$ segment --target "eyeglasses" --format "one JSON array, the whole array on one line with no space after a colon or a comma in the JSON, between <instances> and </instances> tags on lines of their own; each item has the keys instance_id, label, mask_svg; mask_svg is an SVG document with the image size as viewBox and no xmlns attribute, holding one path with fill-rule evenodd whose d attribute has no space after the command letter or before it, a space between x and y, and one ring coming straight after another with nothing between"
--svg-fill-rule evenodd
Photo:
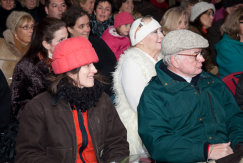
<instances>
[{"instance_id":1,"label":"eyeglasses","mask_svg":"<svg viewBox=\"0 0 243 163\"><path fill-rule=\"evenodd\" d=\"M18 27L21 28L24 30L29 30L29 29L33 30L34 29L34 25L29 26L28 25L24 26L20 27L22 26Z\"/></svg>"},{"instance_id":2,"label":"eyeglasses","mask_svg":"<svg viewBox=\"0 0 243 163\"><path fill-rule=\"evenodd\" d=\"M200 51L202 52L194 52L194 54L176 54L179 55L186 56L190 56L195 58L195 60L198 60L199 55L200 56L204 57L205 55L205 51Z\"/></svg>"}]
</instances>

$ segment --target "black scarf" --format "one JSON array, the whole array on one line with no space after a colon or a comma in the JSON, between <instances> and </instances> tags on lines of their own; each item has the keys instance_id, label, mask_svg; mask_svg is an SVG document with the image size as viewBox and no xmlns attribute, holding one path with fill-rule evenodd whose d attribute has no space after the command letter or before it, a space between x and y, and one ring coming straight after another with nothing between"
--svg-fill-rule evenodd
<instances>
[{"instance_id":1,"label":"black scarf","mask_svg":"<svg viewBox=\"0 0 243 163\"><path fill-rule=\"evenodd\" d=\"M75 86L69 82L68 81L66 78L63 78L59 83L57 87L57 92L56 94L60 99L61 97L68 101L72 107L73 110L74 108L74 104L76 108L82 110L80 111L84 112L90 108L96 106L96 104L101 96L103 92L103 87L99 81L95 80L94 85L93 87L87 88L80 88Z\"/></svg>"}]
</instances>

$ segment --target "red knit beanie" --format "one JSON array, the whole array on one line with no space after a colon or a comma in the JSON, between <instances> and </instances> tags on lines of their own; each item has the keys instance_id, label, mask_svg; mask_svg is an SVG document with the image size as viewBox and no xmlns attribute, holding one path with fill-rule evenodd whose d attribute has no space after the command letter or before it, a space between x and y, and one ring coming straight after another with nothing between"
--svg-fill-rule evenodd
<instances>
[{"instance_id":1,"label":"red knit beanie","mask_svg":"<svg viewBox=\"0 0 243 163\"><path fill-rule=\"evenodd\" d=\"M132 15L127 12L120 12L122 13L118 13L115 17L114 22L114 27L116 28L122 25L128 24L132 24L134 20L132 16Z\"/></svg>"},{"instance_id":2,"label":"red knit beanie","mask_svg":"<svg viewBox=\"0 0 243 163\"><path fill-rule=\"evenodd\" d=\"M52 67L55 74L60 74L88 64L98 62L98 58L94 49L88 39L81 37L72 37L74 38L69 38L65 40L64 40L57 45L54 50L52 60Z\"/></svg>"}]
</instances>

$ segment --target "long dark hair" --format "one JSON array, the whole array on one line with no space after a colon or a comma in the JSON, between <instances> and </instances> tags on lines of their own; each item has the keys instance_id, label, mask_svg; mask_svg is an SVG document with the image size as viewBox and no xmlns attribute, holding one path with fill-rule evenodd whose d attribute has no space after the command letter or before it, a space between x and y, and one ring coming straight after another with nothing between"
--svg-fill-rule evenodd
<instances>
[{"instance_id":1,"label":"long dark hair","mask_svg":"<svg viewBox=\"0 0 243 163\"><path fill-rule=\"evenodd\" d=\"M45 61L47 59L48 55L48 51L44 47L42 44L42 41L47 41L45 42L51 43L52 39L54 38L54 34L55 32L63 27L66 27L66 24L62 21L58 19L54 18L46 17L48 18L45 18L37 24L38 25L34 28L34 32L33 32L31 44L29 49L25 55L24 58L26 58L30 60L32 60L32 62L37 63L39 60L38 54L41 53Z\"/></svg>"}]
</instances>

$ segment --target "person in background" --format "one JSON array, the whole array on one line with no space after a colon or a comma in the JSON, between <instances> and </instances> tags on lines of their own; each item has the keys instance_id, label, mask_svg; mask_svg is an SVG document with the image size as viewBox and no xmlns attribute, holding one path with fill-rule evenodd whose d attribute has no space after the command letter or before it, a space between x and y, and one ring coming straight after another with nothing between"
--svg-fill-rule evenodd
<instances>
[{"instance_id":1,"label":"person in background","mask_svg":"<svg viewBox=\"0 0 243 163\"><path fill-rule=\"evenodd\" d=\"M165 35L171 31L179 29L188 29L189 24L188 15L185 9L181 7L173 7L166 11L166 12L163 16L160 22L160 23L162 27L162 31L164 35Z\"/></svg>"},{"instance_id":2,"label":"person in background","mask_svg":"<svg viewBox=\"0 0 243 163\"><path fill-rule=\"evenodd\" d=\"M223 5L223 0L212 0L211 3L213 3L215 7L216 11L214 17L214 21L216 21L220 19L223 19L225 17L225 13L226 13L224 8Z\"/></svg>"},{"instance_id":3,"label":"person in background","mask_svg":"<svg viewBox=\"0 0 243 163\"><path fill-rule=\"evenodd\" d=\"M241 6L243 6L243 0L222 0L224 8L226 12L226 14L225 18L219 20L214 22L211 27L206 31L208 31L207 38L209 42L209 49L210 55L212 59L213 64L217 65L216 61L216 59L217 53L215 47L216 43L218 43L222 38L221 32L220 29L224 22L226 17L231 14L234 10Z\"/></svg>"},{"instance_id":4,"label":"person in background","mask_svg":"<svg viewBox=\"0 0 243 163\"><path fill-rule=\"evenodd\" d=\"M191 10L192 6L194 6L197 2L198 4L199 0L181 0L180 7L184 8L186 11L188 15L190 21Z\"/></svg>"},{"instance_id":5,"label":"person in background","mask_svg":"<svg viewBox=\"0 0 243 163\"><path fill-rule=\"evenodd\" d=\"M37 24L42 18L44 18L46 15L44 10L44 6L40 3L39 4L39 0L20 0L21 6L20 10L28 13L31 14L31 15L34 19Z\"/></svg>"},{"instance_id":6,"label":"person in background","mask_svg":"<svg viewBox=\"0 0 243 163\"><path fill-rule=\"evenodd\" d=\"M113 0L113 3L114 17L117 16L115 15L121 12L127 12L133 16L134 20L138 18L142 17L141 13L138 12L134 10L134 5L133 0Z\"/></svg>"},{"instance_id":7,"label":"person in background","mask_svg":"<svg viewBox=\"0 0 243 163\"><path fill-rule=\"evenodd\" d=\"M25 106L23 114L20 119L19 133L17 137L16 152L16 157L15 162L18 163L48 162L57 163L63 162L67 163L98 162L106 163L111 162L118 162L129 156L129 147L126 138L126 131L109 97L103 92L103 88L99 81L95 79L94 75L98 72L92 63L98 62L98 58L91 44L86 38L80 37L73 37L60 42L56 47L53 54L52 68L56 76L51 80L53 81L49 90L35 97Z\"/></svg>"},{"instance_id":8,"label":"person in background","mask_svg":"<svg viewBox=\"0 0 243 163\"><path fill-rule=\"evenodd\" d=\"M110 26L109 29L108 27L101 37L103 39L113 52L115 55L118 62L119 59L121 54L132 45L131 44L129 37L129 33L131 26L132 22L133 24L133 19L132 15L126 12L121 12L116 15L114 21L114 26Z\"/></svg>"},{"instance_id":9,"label":"person in background","mask_svg":"<svg viewBox=\"0 0 243 163\"><path fill-rule=\"evenodd\" d=\"M6 22L7 18L12 11L14 10L18 10L20 6L20 4L16 2L14 1L16 0L0 0L0 13L1 17L0 22L0 35L1 39L3 37L3 33L6 29L7 28L6 26Z\"/></svg>"},{"instance_id":10,"label":"person in background","mask_svg":"<svg viewBox=\"0 0 243 163\"><path fill-rule=\"evenodd\" d=\"M89 14L81 9L79 6L72 6L65 12L62 18L62 20L66 23L68 31L70 35L70 37L74 37L81 36L89 40L94 48L98 56L99 60L99 62L94 64L98 71L100 75L104 77L102 84L104 84L105 90L105 92L112 98L110 99L114 99L113 95L112 86L112 72L114 72L117 61L115 56L111 49L108 46L102 39L92 36L90 36L90 31L91 31L90 27L90 23Z\"/></svg>"},{"instance_id":11,"label":"person in background","mask_svg":"<svg viewBox=\"0 0 243 163\"><path fill-rule=\"evenodd\" d=\"M90 17L91 31L91 35L96 37L100 38L105 30L115 22L113 22L112 9L112 1L110 0L96 0L95 4L95 8L94 12Z\"/></svg>"},{"instance_id":12,"label":"person in background","mask_svg":"<svg viewBox=\"0 0 243 163\"><path fill-rule=\"evenodd\" d=\"M59 19L61 19L62 15L66 10L67 8L67 4L65 0L46 0L45 3L45 11L48 17L53 17Z\"/></svg>"},{"instance_id":13,"label":"person in background","mask_svg":"<svg viewBox=\"0 0 243 163\"><path fill-rule=\"evenodd\" d=\"M34 26L34 20L32 16L28 13L21 11L13 11L8 17L6 22L7 28L8 29L3 32L4 38L0 38L0 67L2 70L9 84L11 83L13 74L14 68L17 63L24 55L28 49L30 45Z\"/></svg>"},{"instance_id":14,"label":"person in background","mask_svg":"<svg viewBox=\"0 0 243 163\"><path fill-rule=\"evenodd\" d=\"M95 0L74 0L74 5L75 5L79 6L90 15L92 14L94 10Z\"/></svg>"},{"instance_id":15,"label":"person in background","mask_svg":"<svg viewBox=\"0 0 243 163\"><path fill-rule=\"evenodd\" d=\"M221 161L225 163L233 162L238 163L243 156L243 150L242 146L243 138L243 112L239 108L227 86L216 76L202 71L202 64L205 60L202 54L202 49L208 47L208 41L201 36L188 30L175 30L167 34L162 41L162 51L163 59L156 64L157 77L153 78L143 92L138 107L138 131L145 146L153 159L157 162L185 162L189 163L202 162L207 162L211 160ZM230 160L235 158L235 161Z\"/></svg>"},{"instance_id":16,"label":"person in background","mask_svg":"<svg viewBox=\"0 0 243 163\"><path fill-rule=\"evenodd\" d=\"M196 4L191 8L191 15L190 19L191 25L190 23L189 30L190 30L201 35L205 38L207 39L208 34L207 30L211 27L214 19L215 8L213 4L205 2L200 2ZM218 68L216 64L212 61L212 57L210 53L209 52L208 48L203 51L207 54L205 54L205 60L203 69L206 71L216 75L218 74Z\"/></svg>"},{"instance_id":17,"label":"person in background","mask_svg":"<svg viewBox=\"0 0 243 163\"><path fill-rule=\"evenodd\" d=\"M145 153L146 149L143 147L142 142L138 134L137 129L137 106L139 102L140 97L144 88L148 83L153 76L156 76L155 68L155 64L161 59L160 53L161 49L161 41L163 37L160 24L154 19L150 16L145 16L147 17L140 18L134 21L131 27L129 35L131 41L132 47L125 51L121 56L115 71L113 74L113 87L115 95L115 103L116 109L121 119L127 130L127 136L129 144L130 153L131 155Z\"/></svg>"},{"instance_id":18,"label":"person in background","mask_svg":"<svg viewBox=\"0 0 243 163\"><path fill-rule=\"evenodd\" d=\"M243 110L243 76L242 73L237 84L235 92L235 99L241 110Z\"/></svg>"},{"instance_id":19,"label":"person in background","mask_svg":"<svg viewBox=\"0 0 243 163\"><path fill-rule=\"evenodd\" d=\"M215 46L215 48L217 52L217 56L216 60L218 65L219 73L220 78L222 79L226 76L230 74L235 72L239 72L243 71L243 66L242 62L243 58L243 6L242 6L232 12L226 19L224 23L221 27L221 31L223 35L223 37Z\"/></svg>"},{"instance_id":20,"label":"person in background","mask_svg":"<svg viewBox=\"0 0 243 163\"><path fill-rule=\"evenodd\" d=\"M18 117L20 116L23 110L25 104L37 95L47 90L49 86L49 82L47 80L48 74L52 73L51 62L54 49L57 44L68 37L68 35L65 23L59 19L46 17L39 23L34 31L32 38L31 45L29 49L25 55L17 64L14 70L12 83L11 86L12 105L13 107L14 115Z\"/></svg>"}]
</instances>

